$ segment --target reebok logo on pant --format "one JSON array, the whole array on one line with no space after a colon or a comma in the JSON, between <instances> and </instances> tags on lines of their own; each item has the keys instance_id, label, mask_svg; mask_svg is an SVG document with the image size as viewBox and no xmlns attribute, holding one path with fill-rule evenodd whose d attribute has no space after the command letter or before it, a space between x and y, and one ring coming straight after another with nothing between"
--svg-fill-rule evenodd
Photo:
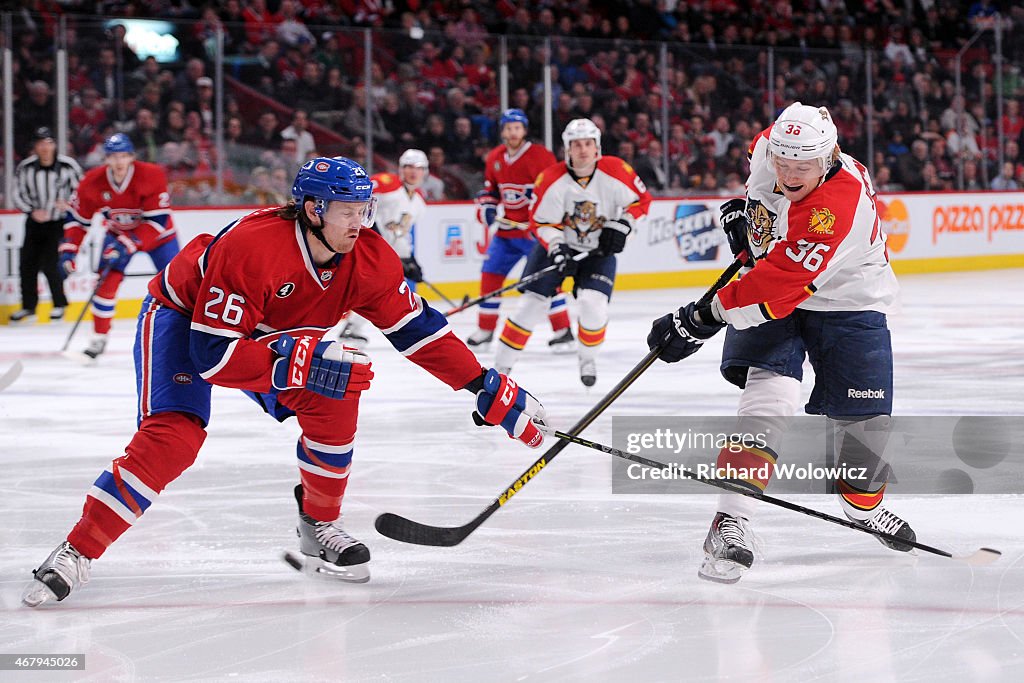
<instances>
[{"instance_id":1,"label":"reebok logo on pant","mask_svg":"<svg viewBox=\"0 0 1024 683\"><path fill-rule=\"evenodd\" d=\"M866 390L859 390L850 388L848 391L848 398L859 399L885 399L885 390L874 390L870 389Z\"/></svg>"}]
</instances>

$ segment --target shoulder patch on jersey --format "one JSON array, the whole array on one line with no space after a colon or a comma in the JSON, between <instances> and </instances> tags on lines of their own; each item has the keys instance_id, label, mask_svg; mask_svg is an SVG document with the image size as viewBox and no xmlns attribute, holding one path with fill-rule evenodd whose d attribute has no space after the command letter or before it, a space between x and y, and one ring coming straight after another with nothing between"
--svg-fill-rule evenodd
<instances>
[{"instance_id":1,"label":"shoulder patch on jersey","mask_svg":"<svg viewBox=\"0 0 1024 683\"><path fill-rule=\"evenodd\" d=\"M777 217L776 213L771 211L759 200L748 200L747 212L749 218L748 233L748 239L751 244L765 250L774 238L774 227Z\"/></svg>"},{"instance_id":2,"label":"shoulder patch on jersey","mask_svg":"<svg viewBox=\"0 0 1024 683\"><path fill-rule=\"evenodd\" d=\"M835 215L827 208L820 209L811 208L808 231L818 235L829 235L834 234L833 226L834 226L836 219Z\"/></svg>"},{"instance_id":3,"label":"shoulder patch on jersey","mask_svg":"<svg viewBox=\"0 0 1024 683\"><path fill-rule=\"evenodd\" d=\"M291 282L287 282L278 289L274 294L279 298L285 298L289 296L294 292L296 285Z\"/></svg>"}]
</instances>

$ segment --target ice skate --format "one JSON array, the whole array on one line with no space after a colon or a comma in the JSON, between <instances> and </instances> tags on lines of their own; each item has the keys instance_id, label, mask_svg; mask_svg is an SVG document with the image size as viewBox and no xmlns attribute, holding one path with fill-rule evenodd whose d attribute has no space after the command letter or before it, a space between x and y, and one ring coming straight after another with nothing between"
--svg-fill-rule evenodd
<instances>
[{"instance_id":1,"label":"ice skate","mask_svg":"<svg viewBox=\"0 0 1024 683\"><path fill-rule=\"evenodd\" d=\"M748 520L743 517L735 517L722 512L717 512L704 543L705 558L697 573L700 578L711 581L730 584L738 582L743 573L752 566L754 559L752 536Z\"/></svg>"},{"instance_id":2,"label":"ice skate","mask_svg":"<svg viewBox=\"0 0 1024 683\"><path fill-rule=\"evenodd\" d=\"M362 346L368 343L369 339L352 323L348 322L342 329L338 336L338 340L346 344L357 346Z\"/></svg>"},{"instance_id":3,"label":"ice skate","mask_svg":"<svg viewBox=\"0 0 1024 683\"><path fill-rule=\"evenodd\" d=\"M916 534L906 521L889 511L883 506L879 506L871 517L867 519L856 519L847 512L846 516L852 521L859 523L872 530L890 534L912 542L916 541ZM908 552L912 550L913 546L899 543L876 535L876 537L883 545L891 549L901 552Z\"/></svg>"},{"instance_id":4,"label":"ice skate","mask_svg":"<svg viewBox=\"0 0 1024 683\"><path fill-rule=\"evenodd\" d=\"M83 352L85 357L85 362L88 363L95 361L105 350L107 343L107 335L103 334L96 334L93 338Z\"/></svg>"},{"instance_id":5,"label":"ice skate","mask_svg":"<svg viewBox=\"0 0 1024 683\"><path fill-rule=\"evenodd\" d=\"M467 338L466 343L469 348L474 349L482 349L488 346L493 339L494 335L494 330L489 330L477 329Z\"/></svg>"},{"instance_id":6,"label":"ice skate","mask_svg":"<svg viewBox=\"0 0 1024 683\"><path fill-rule=\"evenodd\" d=\"M289 553L285 558L291 565L308 573L320 575L349 582L362 583L369 581L370 577L368 565L370 558L370 554L366 546L349 535L341 526L341 517L331 522L319 522L302 511L302 486L295 487L295 494L299 507L299 520L296 531L300 541L301 558Z\"/></svg>"},{"instance_id":7,"label":"ice skate","mask_svg":"<svg viewBox=\"0 0 1024 683\"><path fill-rule=\"evenodd\" d=\"M596 360L580 358L579 361L579 367L580 379L583 385L587 387L593 387L596 383Z\"/></svg>"},{"instance_id":8,"label":"ice skate","mask_svg":"<svg viewBox=\"0 0 1024 683\"><path fill-rule=\"evenodd\" d=\"M549 340L548 345L552 352L558 354L572 353L575 349L575 339L569 327L564 329L563 333Z\"/></svg>"},{"instance_id":9,"label":"ice skate","mask_svg":"<svg viewBox=\"0 0 1024 683\"><path fill-rule=\"evenodd\" d=\"M22 596L23 605L34 607L51 600L62 601L74 589L89 582L91 560L83 556L68 542L64 540L34 572L34 579L25 589Z\"/></svg>"},{"instance_id":10,"label":"ice skate","mask_svg":"<svg viewBox=\"0 0 1024 683\"><path fill-rule=\"evenodd\" d=\"M63 319L65 312L65 308L56 306L51 309L49 316L51 321L58 321Z\"/></svg>"},{"instance_id":11,"label":"ice skate","mask_svg":"<svg viewBox=\"0 0 1024 683\"><path fill-rule=\"evenodd\" d=\"M9 320L11 324L27 324L36 322L37 318L35 312L27 309L21 309L11 314Z\"/></svg>"}]
</instances>

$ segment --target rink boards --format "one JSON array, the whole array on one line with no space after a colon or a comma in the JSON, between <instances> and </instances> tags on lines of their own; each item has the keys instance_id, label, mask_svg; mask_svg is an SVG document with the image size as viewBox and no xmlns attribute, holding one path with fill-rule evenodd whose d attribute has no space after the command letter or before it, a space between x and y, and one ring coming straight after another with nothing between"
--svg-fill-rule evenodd
<instances>
[{"instance_id":1,"label":"rink boards","mask_svg":"<svg viewBox=\"0 0 1024 683\"><path fill-rule=\"evenodd\" d=\"M987 192L983 193L916 193L879 195L879 208L891 258L897 273L956 271L1024 266L1024 192ZM723 197L706 198L662 199L654 201L647 220L634 232L618 261L617 289L640 289L692 286L707 282L731 262L731 255L717 220ZM470 202L432 203L414 233L416 254L425 276L451 299L478 294L480 268L487 250L489 236L476 220L476 207ZM18 252L23 236L24 216L16 212L1 212L0 217L0 325L19 305ZM200 233L217 231L253 207L175 208L174 218L182 245ZM120 291L117 317L133 317L137 312L153 265L144 255L134 259ZM75 304L87 300L96 281L80 260L79 271L65 284L73 316L79 310ZM93 271L98 261L101 229L94 226L82 250ZM43 283L40 314L48 310L49 294Z\"/></svg>"}]
</instances>

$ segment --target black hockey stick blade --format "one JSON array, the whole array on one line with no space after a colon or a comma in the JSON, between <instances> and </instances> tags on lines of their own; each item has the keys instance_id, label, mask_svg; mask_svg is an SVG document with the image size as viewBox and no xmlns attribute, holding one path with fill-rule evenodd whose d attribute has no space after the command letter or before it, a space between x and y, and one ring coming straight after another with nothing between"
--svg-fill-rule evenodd
<instances>
[{"instance_id":1,"label":"black hockey stick blade","mask_svg":"<svg viewBox=\"0 0 1024 683\"><path fill-rule=\"evenodd\" d=\"M16 381L23 371L23 365L20 360L16 360L9 369L0 376L0 391L5 389Z\"/></svg>"},{"instance_id":2,"label":"black hockey stick blade","mask_svg":"<svg viewBox=\"0 0 1024 683\"><path fill-rule=\"evenodd\" d=\"M375 527L379 533L394 540L414 544L439 547L450 547L460 544L484 520L477 518L473 520L468 524L458 527L440 527L423 524L392 513L387 512L378 516L375 522Z\"/></svg>"},{"instance_id":3,"label":"black hockey stick blade","mask_svg":"<svg viewBox=\"0 0 1024 683\"><path fill-rule=\"evenodd\" d=\"M950 556L954 559L964 562L970 566L975 567L985 566L993 563L1001 557L1002 553L998 550L986 547L982 547L970 555L960 556Z\"/></svg>"}]
</instances>

